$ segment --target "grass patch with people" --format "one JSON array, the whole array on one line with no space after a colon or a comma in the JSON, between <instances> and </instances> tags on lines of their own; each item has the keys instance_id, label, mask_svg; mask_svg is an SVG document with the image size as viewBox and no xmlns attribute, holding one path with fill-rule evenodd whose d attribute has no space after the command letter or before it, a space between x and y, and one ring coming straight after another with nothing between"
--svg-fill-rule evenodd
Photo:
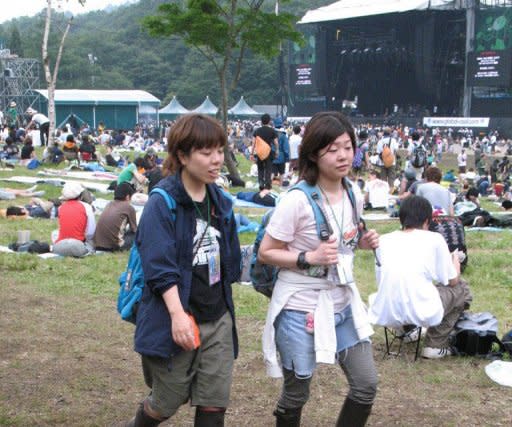
<instances>
[{"instance_id":1,"label":"grass patch with people","mask_svg":"<svg viewBox=\"0 0 512 427\"><path fill-rule=\"evenodd\" d=\"M0 253L1 298L0 303L0 426L110 426L130 418L137 402L143 400L148 390L142 379L139 356L133 351L133 325L121 320L116 311L118 276L126 265L127 253L111 253L76 259L72 258L42 259L32 255ZM503 426L512 424L512 392L494 383L483 373L488 360L477 358L451 357L436 361L424 360L413 361L414 349L410 346L399 358L386 358L383 329L376 326L373 344L379 379L378 393L368 426ZM268 300L250 287L234 284L234 291L240 341L240 355L235 364L231 403L226 416L226 426L274 426L273 406L280 391L281 382L266 377L261 348L261 337ZM471 312L490 311L499 319L499 336L512 328L512 268L510 262L511 232L507 230L499 233L466 232L470 263L462 276L469 282L474 297ZM348 389L346 380L337 367L322 365L313 379L311 398L304 409L302 426L333 426ZM30 230L32 239L49 242L51 231L57 228L56 220L0 218L0 246L16 241L18 230ZM376 290L373 255L370 250L356 253L355 277L364 300ZM184 405L168 425L191 425L193 409ZM397 229L397 220L368 223L382 234ZM37 172L17 167L11 171L1 171L0 176L33 175ZM38 185L47 198L58 197L61 189L48 185ZM0 209L12 204L25 204L29 199L18 198L13 202L0 201ZM26 185L2 182L1 186L26 189ZM241 235L242 244L252 242L254 234Z\"/></svg>"}]
</instances>

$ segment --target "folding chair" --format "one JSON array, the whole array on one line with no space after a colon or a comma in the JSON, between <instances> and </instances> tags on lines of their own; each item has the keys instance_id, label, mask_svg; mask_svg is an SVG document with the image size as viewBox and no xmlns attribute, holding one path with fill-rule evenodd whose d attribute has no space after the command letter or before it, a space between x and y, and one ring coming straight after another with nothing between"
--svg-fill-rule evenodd
<instances>
[{"instance_id":1,"label":"folding chair","mask_svg":"<svg viewBox=\"0 0 512 427\"><path fill-rule=\"evenodd\" d=\"M418 357L422 330L421 326L411 325L403 325L401 332L390 328L384 327L386 347L386 353L384 357L392 355L396 357L400 355L402 348L402 344L416 344L415 356L414 361L416 361ZM393 345L397 340L398 344L398 349L394 352L391 351Z\"/></svg>"}]
</instances>

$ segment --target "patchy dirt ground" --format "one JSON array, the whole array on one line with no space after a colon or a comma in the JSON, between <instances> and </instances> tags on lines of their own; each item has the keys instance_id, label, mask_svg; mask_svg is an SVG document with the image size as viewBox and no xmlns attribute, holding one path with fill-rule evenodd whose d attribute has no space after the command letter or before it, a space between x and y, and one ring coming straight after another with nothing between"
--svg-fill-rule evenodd
<instances>
[{"instance_id":1,"label":"patchy dirt ground","mask_svg":"<svg viewBox=\"0 0 512 427\"><path fill-rule=\"evenodd\" d=\"M113 302L97 296L52 297L37 291L37 286L16 282L2 274L2 296L0 300L0 426L111 426L132 416L138 402L143 399L147 391L143 383L138 356L132 350L133 327L118 319ZM400 359L383 359L383 332L378 329L374 346L380 381L378 396L369 422L369 426L512 426L512 390L494 384L486 376L483 369L487 361L455 358L439 361L412 361L413 348ZM232 404L227 413L226 426L271 426L275 424L271 414L281 383L265 376L259 340L264 323L246 317L238 320L241 341L240 357L236 363L232 393ZM347 389L346 381L339 368L332 366L321 366L312 385L311 398L304 411L303 426L333 426ZM173 420L165 425L192 426L193 410L184 406Z\"/></svg>"}]
</instances>

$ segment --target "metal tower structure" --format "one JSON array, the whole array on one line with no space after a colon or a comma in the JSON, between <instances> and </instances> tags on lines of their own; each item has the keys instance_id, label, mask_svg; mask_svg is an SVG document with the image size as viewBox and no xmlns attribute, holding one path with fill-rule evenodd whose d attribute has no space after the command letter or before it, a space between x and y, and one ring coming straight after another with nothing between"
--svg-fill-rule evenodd
<instances>
[{"instance_id":1,"label":"metal tower structure","mask_svg":"<svg viewBox=\"0 0 512 427\"><path fill-rule=\"evenodd\" d=\"M0 110L5 111L11 101L15 101L18 113L21 117L29 107L34 107L37 97L34 90L40 88L40 63L37 59L24 58L20 58L16 55L12 55L9 49L2 49L0 53Z\"/></svg>"}]
</instances>

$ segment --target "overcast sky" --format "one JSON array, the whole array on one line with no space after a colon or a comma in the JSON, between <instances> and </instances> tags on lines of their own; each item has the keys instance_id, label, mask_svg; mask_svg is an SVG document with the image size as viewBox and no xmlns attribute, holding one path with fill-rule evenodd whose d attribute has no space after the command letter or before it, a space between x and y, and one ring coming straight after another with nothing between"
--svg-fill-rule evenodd
<instances>
[{"instance_id":1,"label":"overcast sky","mask_svg":"<svg viewBox=\"0 0 512 427\"><path fill-rule=\"evenodd\" d=\"M1 0L2 5L0 8L0 23L17 17L26 16L34 16L47 6L47 0ZM77 0L61 0L63 1L52 0L52 6L55 10L60 5L62 11L70 11L75 14L83 13L91 11L105 8L109 5L118 5L137 1L135 0L86 0L85 6L81 6Z\"/></svg>"}]
</instances>

